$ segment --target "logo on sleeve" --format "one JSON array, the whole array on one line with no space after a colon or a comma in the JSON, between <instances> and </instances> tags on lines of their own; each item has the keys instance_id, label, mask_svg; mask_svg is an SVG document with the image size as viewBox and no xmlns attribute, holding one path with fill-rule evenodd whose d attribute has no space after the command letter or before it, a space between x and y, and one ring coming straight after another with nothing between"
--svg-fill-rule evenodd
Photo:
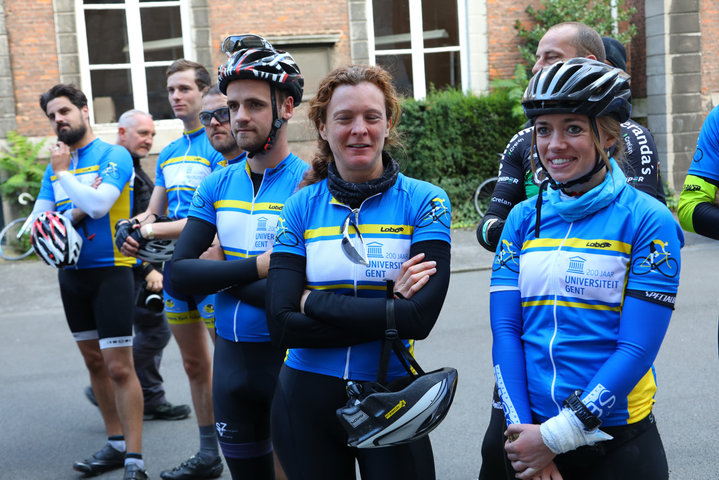
<instances>
[{"instance_id":1,"label":"logo on sleeve","mask_svg":"<svg viewBox=\"0 0 719 480\"><path fill-rule=\"evenodd\" d=\"M118 168L116 163L114 162L109 162L106 168L102 171L103 176L108 176L116 179L119 178Z\"/></svg>"},{"instance_id":2,"label":"logo on sleeve","mask_svg":"<svg viewBox=\"0 0 719 480\"><path fill-rule=\"evenodd\" d=\"M668 278L673 278L677 276L679 272L679 265L676 259L671 257L671 252L667 250L669 243L658 239L653 239L648 246L649 254L644 257L638 258L632 262L632 273L639 275L643 275L656 272Z\"/></svg>"},{"instance_id":3,"label":"logo on sleeve","mask_svg":"<svg viewBox=\"0 0 719 480\"><path fill-rule=\"evenodd\" d=\"M429 210L420 220L417 225L417 228L421 228L426 227L438 222L447 228L450 228L451 218L451 214L448 207L445 204L445 198L435 197L430 201Z\"/></svg>"}]
</instances>

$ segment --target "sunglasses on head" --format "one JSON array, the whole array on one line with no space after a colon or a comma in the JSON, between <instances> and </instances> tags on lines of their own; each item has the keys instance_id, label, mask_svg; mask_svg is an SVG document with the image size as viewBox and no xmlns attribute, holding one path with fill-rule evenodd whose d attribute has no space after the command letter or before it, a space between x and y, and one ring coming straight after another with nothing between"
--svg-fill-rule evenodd
<instances>
[{"instance_id":1,"label":"sunglasses on head","mask_svg":"<svg viewBox=\"0 0 719 480\"><path fill-rule=\"evenodd\" d=\"M221 124L229 122L230 118L229 109L228 107L223 107L210 111L200 111L199 117L201 124L206 127L210 126L213 117Z\"/></svg>"},{"instance_id":2,"label":"sunglasses on head","mask_svg":"<svg viewBox=\"0 0 719 480\"><path fill-rule=\"evenodd\" d=\"M270 50L274 50L274 47L262 37L254 34L245 34L241 35L232 35L225 38L220 49L228 56L232 56L235 52L246 49L257 48Z\"/></svg>"},{"instance_id":3,"label":"sunglasses on head","mask_svg":"<svg viewBox=\"0 0 719 480\"><path fill-rule=\"evenodd\" d=\"M343 237L341 243L342 250L349 260L356 264L369 265L366 247L361 233L357 225L359 209L353 209L348 215L345 220L342 229L342 233ZM350 237L350 226L354 227L357 235L354 237Z\"/></svg>"}]
</instances>

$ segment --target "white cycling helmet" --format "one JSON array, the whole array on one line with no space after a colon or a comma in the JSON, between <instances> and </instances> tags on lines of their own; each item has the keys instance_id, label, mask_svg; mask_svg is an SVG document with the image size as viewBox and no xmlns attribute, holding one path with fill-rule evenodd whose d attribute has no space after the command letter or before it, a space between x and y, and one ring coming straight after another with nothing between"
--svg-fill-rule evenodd
<instances>
[{"instance_id":1,"label":"white cycling helmet","mask_svg":"<svg viewBox=\"0 0 719 480\"><path fill-rule=\"evenodd\" d=\"M348 447L369 448L390 446L411 442L427 435L444 419L452 403L456 390L458 375L455 368L443 368L417 377L405 377L400 380L413 380L411 384L390 385L386 387L376 382L348 383L348 391L350 399L346 406L337 410L337 416L348 433Z\"/></svg>"},{"instance_id":2,"label":"white cycling helmet","mask_svg":"<svg viewBox=\"0 0 719 480\"><path fill-rule=\"evenodd\" d=\"M83 242L81 237L72 225L71 220L53 211L47 211L42 213L34 220L31 232L31 244L36 254L47 264L56 268L61 268L75 265L79 257Z\"/></svg>"}]
</instances>

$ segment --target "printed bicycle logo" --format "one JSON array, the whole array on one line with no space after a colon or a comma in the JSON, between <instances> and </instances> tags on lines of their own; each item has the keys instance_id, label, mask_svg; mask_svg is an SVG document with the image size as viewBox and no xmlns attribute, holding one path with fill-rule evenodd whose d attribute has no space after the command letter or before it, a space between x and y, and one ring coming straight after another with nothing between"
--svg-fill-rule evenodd
<instances>
[{"instance_id":1,"label":"printed bicycle logo","mask_svg":"<svg viewBox=\"0 0 719 480\"><path fill-rule=\"evenodd\" d=\"M662 275L669 278L674 278L679 272L678 261L671 257L671 252L667 251L668 242L664 242L660 240L656 239L649 243L649 247L650 253L645 257L636 259L632 264L632 272L637 275L642 275L656 271Z\"/></svg>"},{"instance_id":2,"label":"printed bicycle logo","mask_svg":"<svg viewBox=\"0 0 719 480\"><path fill-rule=\"evenodd\" d=\"M280 217L278 219L275 241L281 245L290 246L295 246L299 244L299 239L296 234L287 229L284 218Z\"/></svg>"},{"instance_id":3,"label":"printed bicycle logo","mask_svg":"<svg viewBox=\"0 0 719 480\"><path fill-rule=\"evenodd\" d=\"M499 252L495 256L492 268L494 272L504 267L515 273L519 273L518 255L514 248L513 244L505 239L503 239Z\"/></svg>"},{"instance_id":4,"label":"printed bicycle logo","mask_svg":"<svg viewBox=\"0 0 719 480\"><path fill-rule=\"evenodd\" d=\"M421 228L429 226L439 221L445 228L450 228L451 219L451 215L448 208L444 205L445 199L439 197L435 197L430 202L430 211L425 214L420 220L417 225L417 228Z\"/></svg>"}]
</instances>

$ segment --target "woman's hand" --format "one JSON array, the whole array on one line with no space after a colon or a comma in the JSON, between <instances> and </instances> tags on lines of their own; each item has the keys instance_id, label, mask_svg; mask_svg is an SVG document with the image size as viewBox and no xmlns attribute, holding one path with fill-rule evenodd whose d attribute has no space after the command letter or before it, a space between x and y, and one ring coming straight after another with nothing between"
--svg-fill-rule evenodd
<instances>
[{"instance_id":1,"label":"woman's hand","mask_svg":"<svg viewBox=\"0 0 719 480\"><path fill-rule=\"evenodd\" d=\"M557 468L555 463L552 461L550 464L533 477L532 476L532 480L563 480L561 475Z\"/></svg>"},{"instance_id":2,"label":"woman's hand","mask_svg":"<svg viewBox=\"0 0 719 480\"><path fill-rule=\"evenodd\" d=\"M505 444L505 450L513 468L518 473L516 477L521 479L530 480L535 478L539 475L545 473L545 469L553 460L556 455L546 446L542 438L539 425L527 424L514 424L509 426L505 432L505 435L512 440L508 440ZM553 479L562 477L540 477L538 478L549 478Z\"/></svg>"},{"instance_id":3,"label":"woman's hand","mask_svg":"<svg viewBox=\"0 0 719 480\"><path fill-rule=\"evenodd\" d=\"M209 260L224 261L225 259L224 253L222 247L219 243L213 243L201 254L199 258L205 260Z\"/></svg>"},{"instance_id":4,"label":"woman's hand","mask_svg":"<svg viewBox=\"0 0 719 480\"><path fill-rule=\"evenodd\" d=\"M436 273L436 261L420 262L425 257L424 253L419 253L402 264L396 281L395 282L394 293L401 298L409 299L423 287L429 280L430 276Z\"/></svg>"}]
</instances>

